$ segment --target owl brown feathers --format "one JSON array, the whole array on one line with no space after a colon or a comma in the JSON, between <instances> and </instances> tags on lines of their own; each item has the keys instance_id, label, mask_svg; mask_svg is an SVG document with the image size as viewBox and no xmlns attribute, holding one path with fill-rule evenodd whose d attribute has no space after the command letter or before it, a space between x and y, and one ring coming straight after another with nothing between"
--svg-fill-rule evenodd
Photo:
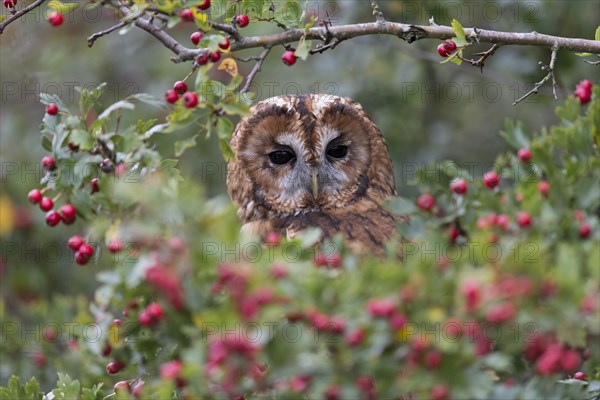
<instances>
[{"instance_id":1,"label":"owl brown feathers","mask_svg":"<svg viewBox=\"0 0 600 400\"><path fill-rule=\"evenodd\" d=\"M346 98L323 94L303 94L274 97L261 102L252 108L251 115L241 120L232 136L231 144L237 158L229 163L227 181L228 193L238 208L238 214L245 224L244 229L264 237L268 232L273 231L289 236L308 227L319 227L327 239L340 232L352 248L369 248L381 254L386 242L395 235L397 218L383 208L382 203L391 196L396 195L391 160L381 132L365 113L360 105Z\"/></svg>"}]
</instances>

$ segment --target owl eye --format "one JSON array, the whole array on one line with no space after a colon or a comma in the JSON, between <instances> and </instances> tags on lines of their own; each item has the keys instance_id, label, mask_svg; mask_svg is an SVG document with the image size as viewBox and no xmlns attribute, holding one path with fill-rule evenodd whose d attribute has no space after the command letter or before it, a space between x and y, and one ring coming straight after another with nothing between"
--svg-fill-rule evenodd
<instances>
[{"instance_id":1,"label":"owl eye","mask_svg":"<svg viewBox=\"0 0 600 400\"><path fill-rule=\"evenodd\" d=\"M279 165L283 165L288 163L295 158L295 155L293 151L289 150L277 150L268 154L270 161L274 164Z\"/></svg>"},{"instance_id":2,"label":"owl eye","mask_svg":"<svg viewBox=\"0 0 600 400\"><path fill-rule=\"evenodd\" d=\"M326 154L330 157L340 159L346 156L348 152L348 146L342 145L335 145L327 150Z\"/></svg>"}]
</instances>

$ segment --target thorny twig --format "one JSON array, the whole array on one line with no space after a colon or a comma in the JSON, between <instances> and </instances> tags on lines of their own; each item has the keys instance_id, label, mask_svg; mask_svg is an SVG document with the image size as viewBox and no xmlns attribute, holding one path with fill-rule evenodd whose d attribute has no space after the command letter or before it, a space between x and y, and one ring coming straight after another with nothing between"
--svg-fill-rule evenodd
<instances>
[{"instance_id":1,"label":"thorny twig","mask_svg":"<svg viewBox=\"0 0 600 400\"><path fill-rule=\"evenodd\" d=\"M511 104L514 106L525 99L530 96L538 93L540 87L545 84L548 80L552 80L552 85L553 95L555 99L559 99L558 98L556 93L557 87L556 81L554 75L554 69L556 58L557 52L557 48L553 48L549 65L547 66L540 62L542 70L548 71L547 75L540 81L536 83L532 89L524 95Z\"/></svg>"},{"instance_id":2,"label":"thorny twig","mask_svg":"<svg viewBox=\"0 0 600 400\"><path fill-rule=\"evenodd\" d=\"M92 47L95 41L101 37L106 35L125 26L132 21L123 21L111 27L93 34L87 38L88 47Z\"/></svg>"},{"instance_id":3,"label":"thorny twig","mask_svg":"<svg viewBox=\"0 0 600 400\"><path fill-rule=\"evenodd\" d=\"M259 58L255 65L247 77L245 83L243 87L240 91L240 93L246 93L249 89L252 82L257 74L260 70L272 47L265 47L259 56Z\"/></svg>"}]
</instances>

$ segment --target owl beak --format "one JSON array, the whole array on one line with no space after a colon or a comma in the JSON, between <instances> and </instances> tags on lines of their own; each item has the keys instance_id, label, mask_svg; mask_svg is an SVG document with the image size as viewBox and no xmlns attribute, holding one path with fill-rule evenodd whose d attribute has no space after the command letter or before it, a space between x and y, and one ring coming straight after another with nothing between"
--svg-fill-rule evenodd
<instances>
[{"instance_id":1,"label":"owl beak","mask_svg":"<svg viewBox=\"0 0 600 400\"><path fill-rule=\"evenodd\" d=\"M312 184L312 194L314 199L317 199L319 193L318 180L318 171L316 167L313 167L311 176L312 180L311 182Z\"/></svg>"}]
</instances>

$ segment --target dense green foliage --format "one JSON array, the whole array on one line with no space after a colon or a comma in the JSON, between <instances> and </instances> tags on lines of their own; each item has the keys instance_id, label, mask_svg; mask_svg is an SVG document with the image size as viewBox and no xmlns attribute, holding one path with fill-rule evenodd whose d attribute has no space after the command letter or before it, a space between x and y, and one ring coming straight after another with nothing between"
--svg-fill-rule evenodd
<instances>
[{"instance_id":1,"label":"dense green foliage","mask_svg":"<svg viewBox=\"0 0 600 400\"><path fill-rule=\"evenodd\" d=\"M233 204L223 196L224 160L234 156L227 143L238 117L247 113L253 96L238 94L246 72L240 62L240 74L220 72L216 63L202 66L186 82L201 102L193 109L163 101L164 82L152 83L168 69L182 79L190 66L166 66L167 57L141 51L139 63L149 66L141 80L154 95L116 86L102 84L77 85L77 98L41 93L41 104L58 104L58 115L45 114L39 133L21 134L21 128L41 114L40 108L24 111L26 100L3 111L1 220L2 256L0 260L2 341L1 399L81 398L85 400L141 397L153 399L294 398L356 399L361 398L503 399L592 398L600 395L600 89L595 82L592 102L586 103L571 95L581 67L560 56L558 64L568 95L554 115L545 98L533 97L510 113L506 107L526 89L503 84L497 102L478 92L450 98L447 90L496 83L455 73L455 64L435 65L422 49L435 53L431 42L406 55L392 52L384 57L373 50L387 39L364 37L362 52L352 52L352 43L341 44L337 58L324 53L292 67L265 63L264 83L294 84L306 91L353 95L383 128L396 168L402 198L389 200L388 208L412 222L397 226L405 239L401 250L392 242L385 258L349 252L340 238L319 245L317 231L307 231L290 241L272 234L267 243L242 234ZM75 225L46 227L43 212L25 201L27 191L35 187L55 199L56 209L69 202L78 210ZM516 19L507 29L539 30L557 23L574 6L543 7L544 17ZM90 261L69 249L68 237L78 234L95 250ZM316 22L300 12L277 14L278 22L296 27ZM57 169L30 166L32 150L53 155ZM53 57L38 57L53 70L59 70L71 44L64 44ZM175 2L166 2L170 28L185 36ZM200 45L216 51L224 34L207 34ZM340 3L333 22L361 15ZM94 71L85 73L103 77L106 60L94 55ZM481 178L491 170L501 178L497 188ZM133 392L112 393L116 382L127 381ZM498 135L494 126L507 114L524 121L507 120ZM4 97L15 88L3 69ZM391 16L402 2L389 2L382 9ZM438 23L451 23L440 10L431 11ZM539 70L520 71L521 65L513 70L538 80ZM505 48L508 66L521 55ZM269 97L264 86L257 85L257 98ZM305 58L310 42L296 47ZM193 29L209 27L199 16ZM364 79L353 79L363 62ZM452 155L455 161L425 162ZM316 66L323 79L311 82ZM528 130L543 123L546 127L534 134ZM587 379L574 379L576 371L587 373ZM116 71L130 78L140 71ZM451 190L459 180L469 188ZM217 16L227 22L235 11ZM325 81L334 74L341 84ZM518 153L529 148L530 160ZM110 52L98 41L100 54ZM486 165L486 156L500 154ZM460 20L467 26L483 22Z\"/></svg>"}]
</instances>

